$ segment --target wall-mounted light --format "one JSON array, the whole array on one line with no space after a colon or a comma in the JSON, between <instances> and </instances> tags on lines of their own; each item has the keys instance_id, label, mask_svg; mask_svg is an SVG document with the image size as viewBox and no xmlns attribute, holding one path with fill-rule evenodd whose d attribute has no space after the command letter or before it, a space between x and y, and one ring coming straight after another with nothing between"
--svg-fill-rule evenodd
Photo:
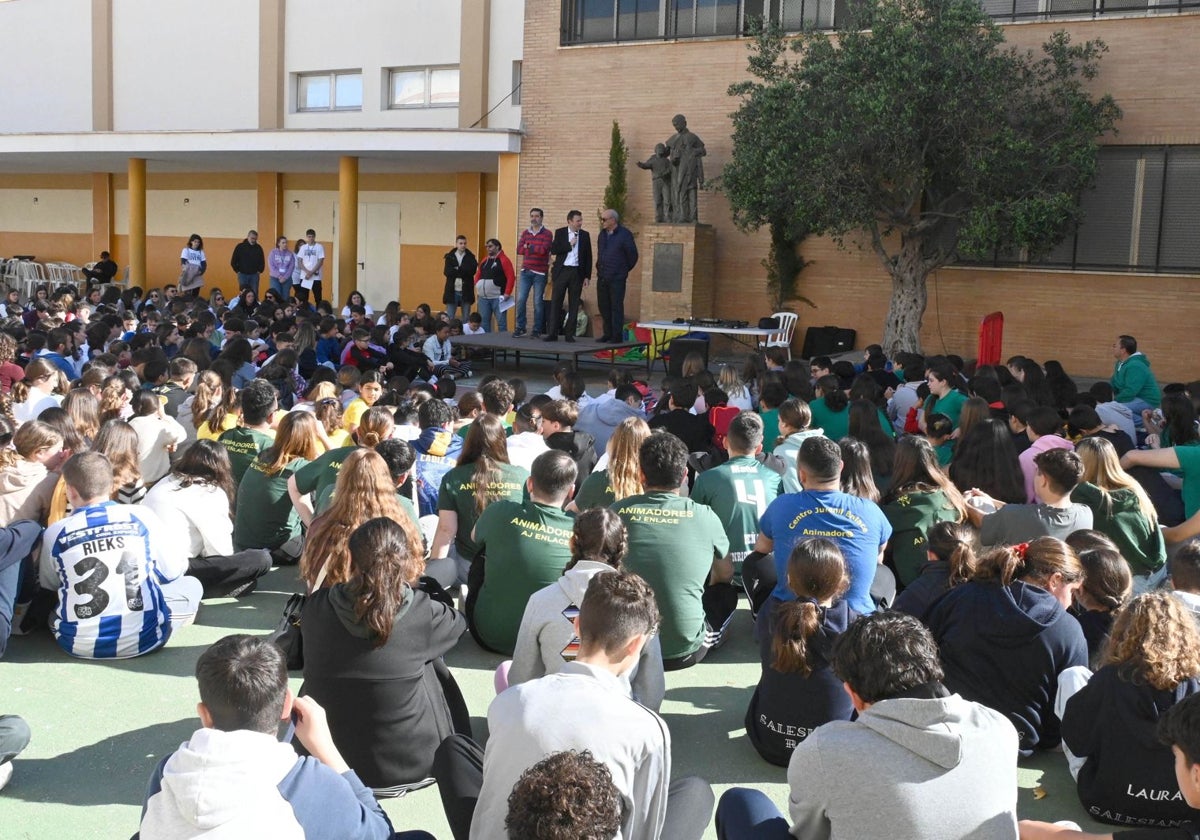
<instances>
[{"instance_id":1,"label":"wall-mounted light","mask_svg":"<svg viewBox=\"0 0 1200 840\"><path fill-rule=\"evenodd\" d=\"M36 205L39 203L39 199L36 195L33 198L33 204Z\"/></svg>"},{"instance_id":2,"label":"wall-mounted light","mask_svg":"<svg viewBox=\"0 0 1200 840\"><path fill-rule=\"evenodd\" d=\"M301 204L301 200L293 200L292 202L295 208L299 208Z\"/></svg>"},{"instance_id":3,"label":"wall-mounted light","mask_svg":"<svg viewBox=\"0 0 1200 840\"><path fill-rule=\"evenodd\" d=\"M446 202L444 201L438 201L438 204L439 212L443 210L445 206Z\"/></svg>"},{"instance_id":4,"label":"wall-mounted light","mask_svg":"<svg viewBox=\"0 0 1200 840\"><path fill-rule=\"evenodd\" d=\"M186 197L183 200L183 204L186 205L190 204L190 198Z\"/></svg>"}]
</instances>

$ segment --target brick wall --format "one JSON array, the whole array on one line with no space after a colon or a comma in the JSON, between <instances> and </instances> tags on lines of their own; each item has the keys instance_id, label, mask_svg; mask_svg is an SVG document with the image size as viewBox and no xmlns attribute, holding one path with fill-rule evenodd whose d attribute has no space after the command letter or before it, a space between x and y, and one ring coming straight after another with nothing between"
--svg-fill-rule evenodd
<instances>
[{"instance_id":1,"label":"brick wall","mask_svg":"<svg viewBox=\"0 0 1200 840\"><path fill-rule=\"evenodd\" d=\"M690 128L706 142L705 177L718 175L731 152L729 115L738 103L726 95L727 85L744 77L748 42L727 40L572 47L559 47L559 2L526 3L522 111L527 130L521 154L520 218L530 206L541 206L551 227L562 226L568 209L582 209L587 230L598 231L597 213L606 184L611 121L617 119L630 148L630 226L636 234L654 221L649 174L633 166L673 133L670 121L675 112L686 114ZM1102 376L1111 366L1111 338L1124 331L1138 336L1160 375L1172 378L1200 378L1200 368L1183 349L1192 335L1185 315L1198 301L1200 278L1002 270L945 269L932 278L922 337L926 350L974 354L979 319L995 309L1006 312L1004 353L1059 359L1070 373ZM1007 26L1006 37L1018 47L1035 48L1055 29L1067 28L1076 40L1101 37L1109 46L1095 89L1112 93L1125 111L1119 135L1108 142L1200 144L1200 87L1195 84L1200 15ZM840 249L827 240L808 240L802 250L810 264L800 276L800 291L818 305L815 311L799 303L798 343L806 326L834 324L859 330L859 347L879 339L891 287L874 254ZM753 322L771 310L761 261L768 250L767 234L743 235L731 223L728 205L720 194L700 193L700 221L716 226L717 314ZM638 284L631 282L625 308L632 318L639 311ZM593 288L584 293L589 313L595 313Z\"/></svg>"}]
</instances>

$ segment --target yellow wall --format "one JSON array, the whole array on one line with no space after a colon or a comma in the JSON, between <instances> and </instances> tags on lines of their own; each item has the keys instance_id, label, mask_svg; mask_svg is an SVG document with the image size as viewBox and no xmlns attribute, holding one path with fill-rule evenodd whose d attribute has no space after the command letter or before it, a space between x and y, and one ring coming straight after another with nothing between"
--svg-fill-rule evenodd
<instances>
[{"instance_id":1,"label":"yellow wall","mask_svg":"<svg viewBox=\"0 0 1200 840\"><path fill-rule=\"evenodd\" d=\"M91 189L48 189L26 188L0 190L0 231L14 232L79 233L90 232L92 227Z\"/></svg>"},{"instance_id":2,"label":"yellow wall","mask_svg":"<svg viewBox=\"0 0 1200 840\"><path fill-rule=\"evenodd\" d=\"M440 308L444 286L443 265L443 256L449 248L438 245L401 245L400 254L401 291L399 300L403 309L410 311L420 303L428 303L435 312Z\"/></svg>"}]
</instances>

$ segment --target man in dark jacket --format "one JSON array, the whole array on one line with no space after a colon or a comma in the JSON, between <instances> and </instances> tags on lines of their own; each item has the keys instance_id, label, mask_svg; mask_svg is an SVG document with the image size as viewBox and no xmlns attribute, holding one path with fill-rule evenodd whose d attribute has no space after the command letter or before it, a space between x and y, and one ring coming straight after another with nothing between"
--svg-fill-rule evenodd
<instances>
[{"instance_id":1,"label":"man in dark jacket","mask_svg":"<svg viewBox=\"0 0 1200 840\"><path fill-rule=\"evenodd\" d=\"M624 319L624 298L628 276L638 261L638 251L631 232L619 224L619 213L610 208L602 211L601 220L603 229L598 237L597 252L597 292L598 304L603 321L604 334L599 338L598 342L618 342L623 339Z\"/></svg>"},{"instance_id":2,"label":"man in dark jacket","mask_svg":"<svg viewBox=\"0 0 1200 840\"><path fill-rule=\"evenodd\" d=\"M474 290L474 280L478 265L477 257L467 248L467 238L460 234L456 239L456 246L444 255L444 275L446 279L442 301L446 306L447 317L453 321L457 310L461 313L459 317L465 321L470 314L471 306L475 299Z\"/></svg>"},{"instance_id":3,"label":"man in dark jacket","mask_svg":"<svg viewBox=\"0 0 1200 840\"><path fill-rule=\"evenodd\" d=\"M563 309L564 297L568 302L568 317L565 335L566 342L574 342L582 289L590 281L592 264L592 252L590 234L582 229L582 212L572 209L567 216L567 226L556 230L551 247L551 253L554 257L552 303L550 320L547 329L546 341L555 341L563 322Z\"/></svg>"},{"instance_id":4,"label":"man in dark jacket","mask_svg":"<svg viewBox=\"0 0 1200 840\"><path fill-rule=\"evenodd\" d=\"M237 275L239 291L250 289L259 295L259 277L265 269L265 257L262 247L258 243L258 232L251 229L244 240L236 245L231 258L231 266Z\"/></svg>"}]
</instances>

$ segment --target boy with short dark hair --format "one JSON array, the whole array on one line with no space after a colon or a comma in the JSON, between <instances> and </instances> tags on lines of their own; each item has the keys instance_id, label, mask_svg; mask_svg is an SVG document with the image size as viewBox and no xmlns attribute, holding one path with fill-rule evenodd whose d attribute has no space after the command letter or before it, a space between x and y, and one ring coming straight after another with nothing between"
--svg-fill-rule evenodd
<instances>
[{"instance_id":1,"label":"boy with short dark hair","mask_svg":"<svg viewBox=\"0 0 1200 840\"><path fill-rule=\"evenodd\" d=\"M686 475L688 452L682 441L668 432L655 432L642 443L639 453L644 492L624 499L611 506L627 527L629 548L624 566L646 579L657 595L663 616L661 637L665 670L680 670L702 661L710 650L719 646L737 605L737 591L730 585L734 568L728 556L730 543L721 520L710 508L678 493Z\"/></svg>"},{"instance_id":2,"label":"boy with short dark hair","mask_svg":"<svg viewBox=\"0 0 1200 840\"><path fill-rule=\"evenodd\" d=\"M58 599L52 618L52 629L60 646L71 655L89 659L128 658L151 652L166 643L173 631L192 622L199 607L203 586L195 578L187 577L188 557L176 535L166 533L162 521L148 508L138 504L118 504L111 501L114 479L112 466L106 457L93 451L73 455L63 467L62 475L73 514L49 526L42 542L39 577L42 587L57 593Z\"/></svg>"},{"instance_id":3,"label":"boy with short dark hair","mask_svg":"<svg viewBox=\"0 0 1200 840\"><path fill-rule=\"evenodd\" d=\"M324 710L311 698L293 696L289 688L285 655L264 636L232 635L219 640L199 656L195 671L201 697L197 709L202 725L179 749L158 764L151 778L139 830L142 840L218 837L336 837L342 840L433 840L426 832L392 833L392 826L371 792L347 765L332 740ZM310 755L298 758L292 746L275 738L281 720L293 720L295 736Z\"/></svg>"},{"instance_id":4,"label":"boy with short dark hair","mask_svg":"<svg viewBox=\"0 0 1200 840\"><path fill-rule=\"evenodd\" d=\"M250 464L262 451L273 445L276 436L271 422L278 405L278 394L271 382L261 379L253 379L240 393L242 425L223 432L218 439L228 452L235 484L239 484Z\"/></svg>"}]
</instances>

